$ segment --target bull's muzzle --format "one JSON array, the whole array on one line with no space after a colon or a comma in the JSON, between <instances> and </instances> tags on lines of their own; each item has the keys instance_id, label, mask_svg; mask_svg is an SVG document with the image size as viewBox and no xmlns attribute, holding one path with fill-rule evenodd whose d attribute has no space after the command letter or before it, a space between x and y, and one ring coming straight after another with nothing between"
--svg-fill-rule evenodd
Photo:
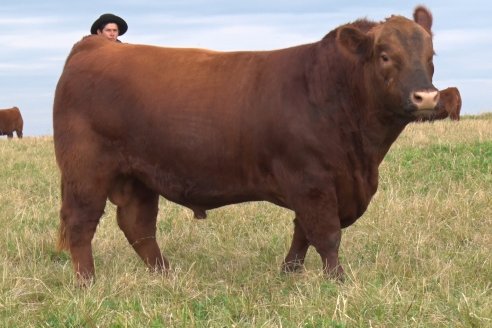
<instances>
[{"instance_id":1,"label":"bull's muzzle","mask_svg":"<svg viewBox=\"0 0 492 328\"><path fill-rule=\"evenodd\" d=\"M416 91L412 93L411 98L411 102L416 106L417 110L431 110L435 109L438 103L439 99L439 92L434 90L430 91L429 90L425 91Z\"/></svg>"}]
</instances>

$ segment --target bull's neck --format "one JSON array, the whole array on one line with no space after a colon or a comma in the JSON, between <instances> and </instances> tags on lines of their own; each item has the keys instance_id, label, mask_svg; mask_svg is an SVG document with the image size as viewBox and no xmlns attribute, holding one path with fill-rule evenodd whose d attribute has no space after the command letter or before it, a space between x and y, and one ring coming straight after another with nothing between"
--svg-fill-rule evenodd
<instances>
[{"instance_id":1,"label":"bull's neck","mask_svg":"<svg viewBox=\"0 0 492 328\"><path fill-rule=\"evenodd\" d=\"M379 165L389 150L391 146L404 129L407 123L399 118L383 116L376 112L372 117L365 117L368 119L361 125L361 133L363 138L364 148ZM384 111L384 108L379 107L376 111L380 110Z\"/></svg>"},{"instance_id":2,"label":"bull's neck","mask_svg":"<svg viewBox=\"0 0 492 328\"><path fill-rule=\"evenodd\" d=\"M362 93L347 100L351 103L352 112L344 116L344 120L352 120L354 124L358 124L362 146L364 153L379 165L389 150L391 146L402 132L408 123L408 120L394 115L392 110L386 107L380 102L373 98L373 90L365 90L361 89Z\"/></svg>"},{"instance_id":3,"label":"bull's neck","mask_svg":"<svg viewBox=\"0 0 492 328\"><path fill-rule=\"evenodd\" d=\"M368 147L372 147L371 151L376 159L380 163L389 150L391 146L402 132L406 126L410 121L409 119L395 114L395 108L389 108L385 101L385 96L377 93L372 86L375 84L369 80L373 73L365 71L361 69L360 73L363 78L363 90L361 96L363 103L361 107L362 112L361 114L364 118L362 128L362 132L365 140L367 141Z\"/></svg>"},{"instance_id":4,"label":"bull's neck","mask_svg":"<svg viewBox=\"0 0 492 328\"><path fill-rule=\"evenodd\" d=\"M342 126L350 127L352 136L357 139L362 148L363 156L378 164L382 161L392 144L409 122L392 114L391 109L385 108L383 102L375 99L371 84L366 82L367 73L363 71L364 67L346 58L346 56L338 52L335 46L317 45L313 49L315 59L309 70L308 86L310 102L327 116L328 120Z\"/></svg>"}]
</instances>

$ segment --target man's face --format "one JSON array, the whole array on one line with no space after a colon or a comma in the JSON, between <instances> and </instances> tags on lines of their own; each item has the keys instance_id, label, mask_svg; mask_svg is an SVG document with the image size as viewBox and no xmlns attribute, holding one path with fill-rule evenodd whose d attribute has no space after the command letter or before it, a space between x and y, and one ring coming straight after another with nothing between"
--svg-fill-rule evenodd
<instances>
[{"instance_id":1,"label":"man's face","mask_svg":"<svg viewBox=\"0 0 492 328\"><path fill-rule=\"evenodd\" d=\"M118 25L115 23L107 23L101 31L101 29L97 30L97 34L99 35L103 35L107 38L112 41L116 41L119 34L119 32Z\"/></svg>"}]
</instances>

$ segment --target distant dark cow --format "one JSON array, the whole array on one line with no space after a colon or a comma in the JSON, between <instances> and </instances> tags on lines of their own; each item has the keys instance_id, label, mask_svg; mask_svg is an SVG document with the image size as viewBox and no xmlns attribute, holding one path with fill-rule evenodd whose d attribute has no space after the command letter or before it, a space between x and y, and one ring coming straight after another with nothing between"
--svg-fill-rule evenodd
<instances>
[{"instance_id":1,"label":"distant dark cow","mask_svg":"<svg viewBox=\"0 0 492 328\"><path fill-rule=\"evenodd\" d=\"M424 7L418 7L413 21L400 16L393 16L380 23L361 20L338 27L318 42L274 51L220 52L196 49L180 49L110 42L99 36L87 36L73 47L57 86L54 103L54 142L57 162L61 171L62 200L59 248L69 249L77 277L84 283L95 277L91 242L108 198L117 206L117 222L131 245L149 267L158 270L166 269L169 263L161 253L155 238L159 195L191 209L197 218L205 218L207 210L234 203L265 200L294 211L296 216L292 244L283 264L284 272L301 270L308 246L315 246L328 276L342 278L343 272L338 256L342 228L350 226L364 213L378 186L378 167L392 144L408 123L434 114L439 95L432 83L433 69L432 16Z\"/></svg>"},{"instance_id":2,"label":"distant dark cow","mask_svg":"<svg viewBox=\"0 0 492 328\"><path fill-rule=\"evenodd\" d=\"M13 138L13 132L15 131L18 138L22 138L23 134L23 120L20 111L18 107L14 107L7 109L0 109L0 135L6 135L9 139Z\"/></svg>"},{"instance_id":3,"label":"distant dark cow","mask_svg":"<svg viewBox=\"0 0 492 328\"><path fill-rule=\"evenodd\" d=\"M461 97L459 90L455 87L450 87L440 91L440 95L438 105L437 105L435 114L427 117L421 117L416 120L419 122L423 122L439 120L445 119L449 116L451 120L459 121L460 117L460 112L462 104Z\"/></svg>"}]
</instances>

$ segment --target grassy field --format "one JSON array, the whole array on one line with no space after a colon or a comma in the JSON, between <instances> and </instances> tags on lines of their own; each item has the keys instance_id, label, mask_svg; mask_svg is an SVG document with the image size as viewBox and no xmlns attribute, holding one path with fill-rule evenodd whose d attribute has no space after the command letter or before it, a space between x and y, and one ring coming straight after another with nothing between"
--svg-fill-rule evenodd
<instances>
[{"instance_id":1,"label":"grassy field","mask_svg":"<svg viewBox=\"0 0 492 328\"><path fill-rule=\"evenodd\" d=\"M55 250L60 202L58 170L55 163L52 137L0 140L0 256L0 327L492 327L492 119L491 115L465 119L457 123L448 121L410 125L392 148L381 166L380 187L366 213L356 224L344 230L341 248L341 260L347 273L345 284L337 284L323 277L319 257L313 249L308 252L305 273L284 275L278 270L290 244L293 227L291 212L267 203L251 203L231 206L211 211L207 220L194 220L191 211L161 199L158 223L158 241L173 266L169 275L149 273L128 244L116 224L114 207L109 203L93 242L97 279L96 284L87 289L76 289L69 256Z\"/></svg>"}]
</instances>

